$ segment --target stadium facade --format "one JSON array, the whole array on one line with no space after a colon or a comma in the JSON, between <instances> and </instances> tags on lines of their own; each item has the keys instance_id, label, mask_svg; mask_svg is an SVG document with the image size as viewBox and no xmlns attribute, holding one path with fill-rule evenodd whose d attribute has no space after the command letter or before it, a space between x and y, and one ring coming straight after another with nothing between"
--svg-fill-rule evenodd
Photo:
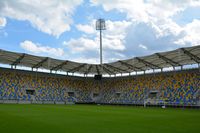
<instances>
[{"instance_id":1,"label":"stadium facade","mask_svg":"<svg viewBox=\"0 0 200 133\"><path fill-rule=\"evenodd\" d=\"M93 64L79 63L54 59L47 57L42 57L19 53L1 50L0 53L0 63L5 64L9 64L12 68L0 68L0 103L20 103L59 104L82 103L114 104L144 105L158 105L198 107L200 106L200 71L199 67L200 59L200 46L196 46L194 47L182 48L172 51L161 53L157 53L149 56L141 57L136 57L131 59L110 63L106 63L102 65ZM30 67L32 71L15 69L18 66ZM95 78L86 76L90 74L97 75L103 75L103 77L99 80ZM48 69L50 73L38 72L37 68L43 68ZM83 77L77 76L70 76L69 73L78 73L83 74ZM185 68L184 65L192 65L190 64L198 66L197 68ZM66 75L55 74L56 71L61 71L66 72ZM172 67L174 71L162 71L168 67ZM129 76L115 76L118 74L123 75L125 72ZM152 70L153 72L148 74L145 71ZM139 72L143 72L143 74L138 75ZM105 77L104 75L108 75L111 77ZM161 70L159 72L155 72L157 70ZM135 71L136 75L132 75Z\"/></svg>"}]
</instances>

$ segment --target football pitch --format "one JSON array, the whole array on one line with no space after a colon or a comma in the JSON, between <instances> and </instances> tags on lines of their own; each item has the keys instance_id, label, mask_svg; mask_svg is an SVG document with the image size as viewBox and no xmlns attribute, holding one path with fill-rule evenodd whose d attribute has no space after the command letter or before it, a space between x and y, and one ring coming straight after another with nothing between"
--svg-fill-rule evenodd
<instances>
[{"instance_id":1,"label":"football pitch","mask_svg":"<svg viewBox=\"0 0 200 133\"><path fill-rule=\"evenodd\" d=\"M77 105L28 105L6 104L0 104L0 133L62 133L137 133L141 132L142 133L200 133L200 110L196 109L179 109L165 108L167 109L155 108L132 107L122 106L117 106Z\"/></svg>"}]
</instances>

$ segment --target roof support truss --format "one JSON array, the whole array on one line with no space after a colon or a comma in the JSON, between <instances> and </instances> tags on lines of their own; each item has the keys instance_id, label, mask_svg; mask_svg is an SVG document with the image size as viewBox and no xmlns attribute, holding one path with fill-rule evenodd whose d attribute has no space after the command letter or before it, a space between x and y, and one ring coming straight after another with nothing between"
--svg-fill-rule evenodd
<instances>
[{"instance_id":1,"label":"roof support truss","mask_svg":"<svg viewBox=\"0 0 200 133\"><path fill-rule=\"evenodd\" d=\"M128 72L127 71L120 68L118 68L108 64L104 64L108 67L111 68L120 73L126 72L124 73L130 73Z\"/></svg>"},{"instance_id":2,"label":"roof support truss","mask_svg":"<svg viewBox=\"0 0 200 133\"><path fill-rule=\"evenodd\" d=\"M174 67L175 66L181 66L179 63L172 60L158 53L155 54L159 57L159 58L163 60L167 63Z\"/></svg>"},{"instance_id":3,"label":"roof support truss","mask_svg":"<svg viewBox=\"0 0 200 133\"><path fill-rule=\"evenodd\" d=\"M200 58L197 56L188 51L184 48L181 48L181 49L185 55L186 54L188 56L197 63L200 63Z\"/></svg>"},{"instance_id":4,"label":"roof support truss","mask_svg":"<svg viewBox=\"0 0 200 133\"><path fill-rule=\"evenodd\" d=\"M25 56L25 53L24 53L12 63L11 66L17 66Z\"/></svg>"},{"instance_id":5,"label":"roof support truss","mask_svg":"<svg viewBox=\"0 0 200 133\"><path fill-rule=\"evenodd\" d=\"M83 64L79 65L79 66L69 70L66 72L72 72L73 73L80 70L80 69L86 65L87 64Z\"/></svg>"},{"instance_id":6,"label":"roof support truss","mask_svg":"<svg viewBox=\"0 0 200 133\"><path fill-rule=\"evenodd\" d=\"M105 70L108 74L109 72L109 75L115 74L115 72L111 71L104 66L102 65L103 70Z\"/></svg>"},{"instance_id":7,"label":"roof support truss","mask_svg":"<svg viewBox=\"0 0 200 133\"><path fill-rule=\"evenodd\" d=\"M60 64L56 66L51 68L50 70L52 71L53 70L58 71L56 70L63 69L61 68L69 62L67 61L65 61Z\"/></svg>"},{"instance_id":8,"label":"roof support truss","mask_svg":"<svg viewBox=\"0 0 200 133\"><path fill-rule=\"evenodd\" d=\"M83 74L88 74L90 71L92 67L92 65L90 65L86 72Z\"/></svg>"},{"instance_id":9,"label":"roof support truss","mask_svg":"<svg viewBox=\"0 0 200 133\"><path fill-rule=\"evenodd\" d=\"M138 67L136 67L130 64L123 61L118 61L123 65L124 65L130 69L136 70L134 69L136 69L140 71L144 71L144 70Z\"/></svg>"},{"instance_id":10,"label":"roof support truss","mask_svg":"<svg viewBox=\"0 0 200 133\"><path fill-rule=\"evenodd\" d=\"M42 66L44 62L46 62L49 58L47 56L46 58L42 60L38 63L33 66L32 69L34 68L38 68Z\"/></svg>"},{"instance_id":11,"label":"roof support truss","mask_svg":"<svg viewBox=\"0 0 200 133\"><path fill-rule=\"evenodd\" d=\"M96 70L99 76L100 72L97 64L96 66Z\"/></svg>"},{"instance_id":12,"label":"roof support truss","mask_svg":"<svg viewBox=\"0 0 200 133\"><path fill-rule=\"evenodd\" d=\"M135 57L135 59L136 59L140 62L141 62L147 66L153 69L157 68L158 69L162 69L160 67L156 65L142 59L138 57Z\"/></svg>"}]
</instances>

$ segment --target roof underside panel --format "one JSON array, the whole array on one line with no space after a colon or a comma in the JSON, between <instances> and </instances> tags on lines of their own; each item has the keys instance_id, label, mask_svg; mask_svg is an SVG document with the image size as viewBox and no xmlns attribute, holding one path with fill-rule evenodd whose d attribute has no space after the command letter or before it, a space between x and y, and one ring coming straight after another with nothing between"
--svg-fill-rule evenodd
<instances>
[{"instance_id":1,"label":"roof underside panel","mask_svg":"<svg viewBox=\"0 0 200 133\"><path fill-rule=\"evenodd\" d=\"M94 64L80 63L67 60L61 60L55 59L48 57L44 57L38 56L22 53L13 52L2 50L0 48L0 63L2 64L6 64L14 66L23 66L33 68L42 68L47 69L53 71L58 71L58 70L67 72L71 73L90 74L105 74L112 75L125 73L129 73L139 71L143 71L155 69L160 69L168 67L175 67L180 66L200 63L200 45L196 46L183 48L180 48L172 51L157 53L147 56L139 57L135 57L130 59L124 60L120 60L115 62L109 63L105 63L102 65L98 64Z\"/></svg>"}]
</instances>

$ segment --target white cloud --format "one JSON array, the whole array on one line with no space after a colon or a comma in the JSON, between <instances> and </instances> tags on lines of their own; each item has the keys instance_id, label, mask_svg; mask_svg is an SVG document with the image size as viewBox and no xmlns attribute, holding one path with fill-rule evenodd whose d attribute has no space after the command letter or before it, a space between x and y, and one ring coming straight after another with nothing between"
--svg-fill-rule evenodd
<instances>
[{"instance_id":1,"label":"white cloud","mask_svg":"<svg viewBox=\"0 0 200 133\"><path fill-rule=\"evenodd\" d=\"M2 17L0 17L0 38L3 37L7 37L8 35L8 33L3 29L6 25L7 23L6 18Z\"/></svg>"},{"instance_id":2,"label":"white cloud","mask_svg":"<svg viewBox=\"0 0 200 133\"><path fill-rule=\"evenodd\" d=\"M107 20L106 23L106 31L105 29L106 34L113 35L121 35L119 34L124 35L125 34L128 27L129 26L131 25L131 22L127 21L113 21Z\"/></svg>"},{"instance_id":3,"label":"white cloud","mask_svg":"<svg viewBox=\"0 0 200 133\"><path fill-rule=\"evenodd\" d=\"M112 50L119 51L123 51L125 49L125 45L123 44L123 40L119 38L116 37L118 36L108 36L107 34L103 40L103 49Z\"/></svg>"},{"instance_id":4,"label":"white cloud","mask_svg":"<svg viewBox=\"0 0 200 133\"><path fill-rule=\"evenodd\" d=\"M176 36L180 34L182 30L182 27L178 25L178 24L171 20L173 19L169 18L168 19L164 19L154 22L150 22L150 24L155 31L157 33L155 34L157 38L170 35Z\"/></svg>"},{"instance_id":5,"label":"white cloud","mask_svg":"<svg viewBox=\"0 0 200 133\"><path fill-rule=\"evenodd\" d=\"M27 51L31 51L30 52L38 54L41 53L47 54L51 56L63 56L64 54L64 50L60 48L52 48L48 46L41 46L43 45L36 43L31 42L33 41L26 40L25 41L20 43L21 48L22 48Z\"/></svg>"},{"instance_id":6,"label":"white cloud","mask_svg":"<svg viewBox=\"0 0 200 133\"><path fill-rule=\"evenodd\" d=\"M3 27L7 26L6 25L6 19L4 17L0 17L0 28Z\"/></svg>"},{"instance_id":7,"label":"white cloud","mask_svg":"<svg viewBox=\"0 0 200 133\"><path fill-rule=\"evenodd\" d=\"M146 23L150 25L154 28L156 32L155 32L157 37L167 36L172 34L176 37L182 30L182 29L178 24L173 21L171 17L184 10L189 7L200 6L200 0L172 0L174 1L166 0L146 0L148 1L140 0L133 0L135 1L127 0L114 0L110 1L104 0L90 0L92 4L96 6L101 5L102 5L105 11L110 11L114 9L118 10L119 12L123 12L127 14L127 16L131 22L144 23Z\"/></svg>"},{"instance_id":8,"label":"white cloud","mask_svg":"<svg viewBox=\"0 0 200 133\"><path fill-rule=\"evenodd\" d=\"M95 27L92 25L87 25L80 24L76 25L76 27L78 30L83 32L87 34L93 34L97 31L95 31Z\"/></svg>"},{"instance_id":9,"label":"white cloud","mask_svg":"<svg viewBox=\"0 0 200 133\"><path fill-rule=\"evenodd\" d=\"M139 47L144 49L147 50L148 49L147 46L143 45L144 44L139 44Z\"/></svg>"},{"instance_id":10,"label":"white cloud","mask_svg":"<svg viewBox=\"0 0 200 133\"><path fill-rule=\"evenodd\" d=\"M195 45L200 45L200 20L194 19L196 20L194 20L190 23L186 25L183 29L183 31L185 34L186 35L182 38L174 42L177 44L180 45L185 45L189 43L190 44L194 46Z\"/></svg>"},{"instance_id":11,"label":"white cloud","mask_svg":"<svg viewBox=\"0 0 200 133\"><path fill-rule=\"evenodd\" d=\"M123 12L127 13L127 17L132 19L138 21L146 22L156 18L159 19L167 18L185 9L186 7L191 6L198 6L200 5L200 1L198 0L154 0L114 0L110 1L106 0L90 0L91 4L95 6L102 5L105 11L109 11L115 9L119 11L119 12Z\"/></svg>"},{"instance_id":12,"label":"white cloud","mask_svg":"<svg viewBox=\"0 0 200 133\"><path fill-rule=\"evenodd\" d=\"M91 51L96 51L98 48L98 46L95 40L90 39L82 37L81 38L75 39L71 39L70 41L66 42L64 40L63 44L69 48L70 48L72 53L78 53L76 52L80 53L79 52L89 51L93 50Z\"/></svg>"},{"instance_id":13,"label":"white cloud","mask_svg":"<svg viewBox=\"0 0 200 133\"><path fill-rule=\"evenodd\" d=\"M131 23L127 21L112 21L108 20L107 22L106 20L106 31L105 29L103 36L104 34L103 38L104 44L105 49L109 49L117 51L122 51L126 49L124 39L125 39L128 27L132 24Z\"/></svg>"},{"instance_id":14,"label":"white cloud","mask_svg":"<svg viewBox=\"0 0 200 133\"><path fill-rule=\"evenodd\" d=\"M61 34L66 31L70 31L70 26L73 22L72 18L71 17L76 7L81 4L82 0L72 0L74 1L68 0L62 0L58 1L50 0L4 0L0 2L0 16L6 17L19 20L25 20L29 21L32 25L34 27L41 31L58 37Z\"/></svg>"},{"instance_id":15,"label":"white cloud","mask_svg":"<svg viewBox=\"0 0 200 133\"><path fill-rule=\"evenodd\" d=\"M143 1L141 0L133 0L135 1L129 0L114 0L110 1L106 0L91 0L92 5L102 5L105 11L109 11L115 9L119 10L118 11L127 13L129 18L134 18L138 20L144 20L148 19L148 15L145 12L145 6Z\"/></svg>"}]
</instances>

